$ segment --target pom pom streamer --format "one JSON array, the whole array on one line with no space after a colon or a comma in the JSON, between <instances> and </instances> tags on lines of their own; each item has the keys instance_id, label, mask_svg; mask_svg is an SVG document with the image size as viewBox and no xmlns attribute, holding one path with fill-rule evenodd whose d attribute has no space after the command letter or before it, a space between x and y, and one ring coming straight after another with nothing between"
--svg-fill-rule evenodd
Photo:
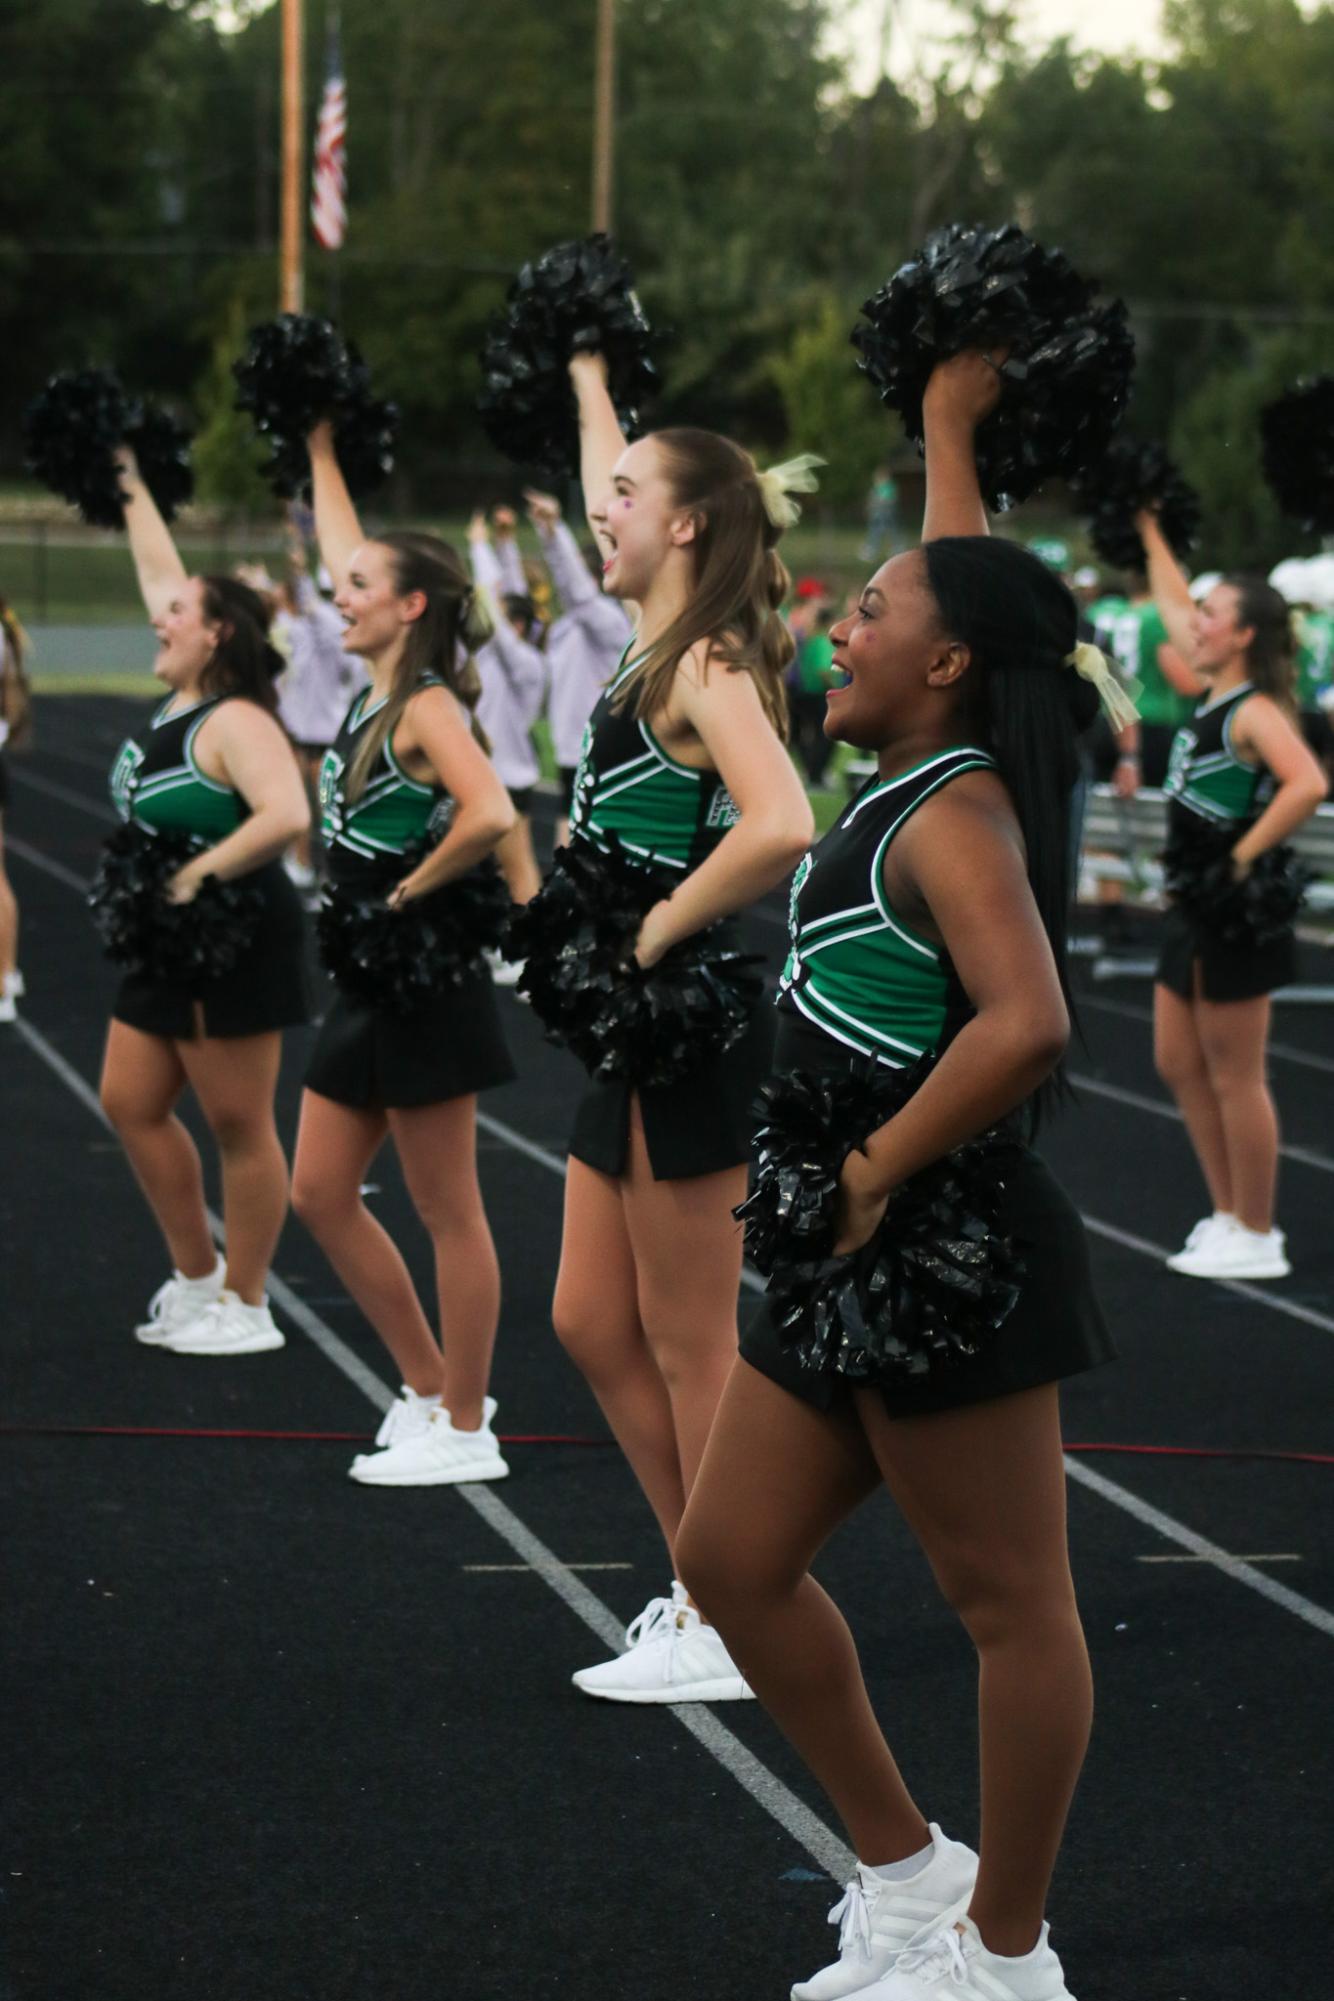
<instances>
[{"instance_id":1,"label":"pom pom streamer","mask_svg":"<svg viewBox=\"0 0 1334 2001\"><path fill-rule=\"evenodd\" d=\"M1287 844L1280 844L1263 852L1240 880L1233 872L1232 850L1243 831L1237 828L1222 829L1185 810L1175 813L1163 857L1164 887L1169 897L1195 922L1231 946L1251 949L1277 942L1291 930L1314 873Z\"/></svg>"},{"instance_id":2,"label":"pom pom streamer","mask_svg":"<svg viewBox=\"0 0 1334 2001\"><path fill-rule=\"evenodd\" d=\"M230 972L252 944L264 905L263 892L245 877L226 881L208 875L190 904L173 904L166 899L166 883L203 848L199 838L184 832L151 833L132 822L117 829L105 842L102 857L87 899L105 953L113 962L163 981L197 988Z\"/></svg>"},{"instance_id":3,"label":"pom pom streamer","mask_svg":"<svg viewBox=\"0 0 1334 2001\"><path fill-rule=\"evenodd\" d=\"M616 846L606 853L586 839L577 838L559 852L538 896L513 914L507 954L526 962L518 984L546 1028L548 1040L572 1050L596 1081L627 1080L641 1086L669 1085L740 1040L764 991L759 958L735 951L714 926L671 948L654 968L642 971L633 958L633 944L646 911L676 885L658 872L631 861Z\"/></svg>"},{"instance_id":4,"label":"pom pom streamer","mask_svg":"<svg viewBox=\"0 0 1334 2001\"><path fill-rule=\"evenodd\" d=\"M1184 480L1162 446L1121 436L1113 440L1106 453L1074 482L1074 498L1088 518L1090 538L1096 553L1109 565L1120 570L1143 571L1147 559L1134 516L1147 506L1155 509L1164 536L1177 558L1184 561L1195 546L1201 523L1201 505L1196 491Z\"/></svg>"},{"instance_id":5,"label":"pom pom streamer","mask_svg":"<svg viewBox=\"0 0 1334 2001\"><path fill-rule=\"evenodd\" d=\"M489 858L433 893L391 907L386 900L392 885L411 872L432 850L432 843L419 842L398 857L373 889L355 893L332 885L326 890L316 924L322 961L335 982L351 999L378 1010L406 1016L425 1009L446 990L478 972L485 950L500 947L512 908L509 890L495 862Z\"/></svg>"},{"instance_id":6,"label":"pom pom streamer","mask_svg":"<svg viewBox=\"0 0 1334 2001\"><path fill-rule=\"evenodd\" d=\"M1334 534L1334 374L1300 382L1267 406L1260 415L1261 458L1264 475L1282 511L1313 533Z\"/></svg>"},{"instance_id":7,"label":"pom pom streamer","mask_svg":"<svg viewBox=\"0 0 1334 2001\"><path fill-rule=\"evenodd\" d=\"M992 228L954 224L934 233L917 256L903 265L867 303L852 336L863 368L887 406L899 411L909 437L923 450L922 396L936 364L966 349L1005 348L1001 401L976 434L979 478L989 505L1002 511L1033 494L1048 477L1071 477L1105 450L1126 407L1133 370L1134 346L1122 301L1095 303L1094 289L1059 251L1045 250L1014 225Z\"/></svg>"},{"instance_id":8,"label":"pom pom streamer","mask_svg":"<svg viewBox=\"0 0 1334 2001\"><path fill-rule=\"evenodd\" d=\"M537 260L525 264L510 287L504 310L490 331L481 355L483 385L477 408L489 438L502 453L519 463L539 465L558 478L575 474L579 464L578 410L566 367L576 352L601 352L607 361L610 394L623 430L632 438L641 429L641 406L657 390L658 374L650 354L651 332L634 291L631 270L606 234L555 245Z\"/></svg>"},{"instance_id":9,"label":"pom pom streamer","mask_svg":"<svg viewBox=\"0 0 1334 2001\"><path fill-rule=\"evenodd\" d=\"M306 439L319 421L331 420L339 462L350 491L358 498L376 488L391 470L399 416L397 405L373 397L368 368L352 342L345 342L331 323L311 315L286 313L251 330L244 353L232 367L238 386L237 407L250 413L270 452L262 474L279 498L308 497L311 489Z\"/></svg>"},{"instance_id":10,"label":"pom pom streamer","mask_svg":"<svg viewBox=\"0 0 1334 2001\"><path fill-rule=\"evenodd\" d=\"M27 409L24 428L28 468L50 489L77 507L90 526L119 529L124 525L125 494L114 458L119 447L128 444L134 449L142 476L162 514L169 522L192 495L193 479L188 459L189 435L160 405L129 398L114 370L88 369L53 376Z\"/></svg>"},{"instance_id":11,"label":"pom pom streamer","mask_svg":"<svg viewBox=\"0 0 1334 2001\"><path fill-rule=\"evenodd\" d=\"M1007 1159L1013 1159L1018 1140L1012 1123L996 1126L915 1175L893 1194L884 1220L870 1242L851 1255L833 1255L835 1208L843 1161L908 1101L934 1066L926 1056L906 1071L891 1072L863 1057L830 1074L796 1070L763 1086L753 1191L734 1213L744 1223L746 1255L767 1279L774 1324L806 1368L857 1383L913 1382L983 1351L1018 1299L1023 1263L1012 1240L997 1227Z\"/></svg>"}]
</instances>

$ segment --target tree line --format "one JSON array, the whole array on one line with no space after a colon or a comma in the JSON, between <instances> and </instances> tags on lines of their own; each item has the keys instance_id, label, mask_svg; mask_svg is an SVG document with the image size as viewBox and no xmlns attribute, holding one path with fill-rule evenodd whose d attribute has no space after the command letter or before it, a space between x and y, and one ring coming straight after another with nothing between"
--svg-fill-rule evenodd
<instances>
[{"instance_id":1,"label":"tree line","mask_svg":"<svg viewBox=\"0 0 1334 2001\"><path fill-rule=\"evenodd\" d=\"M1266 560L1302 545L1273 509L1258 474L1254 416L1267 395L1334 352L1334 122L1328 117L1334 14L1282 0L1166 0L1167 55L1155 63L1023 44L1005 0L960 0L955 35L918 74L859 93L830 47L825 0L619 0L616 232L638 268L645 307L662 332L665 389L654 421L702 421L767 450L817 448L830 458L825 504L855 509L888 434L846 342L860 303L935 225L1015 218L1130 302L1140 351L1134 426L1169 440L1203 493L1210 561ZM274 311L278 188L278 8L184 0L9 0L0 10L0 71L8 85L0 142L0 451L6 476L17 471L22 406L52 367L110 359L134 385L172 395L200 422L202 484L218 500L247 492L251 460L230 416L226 363L247 324ZM496 471L473 414L478 343L510 275L528 254L588 227L595 1L341 0L349 110L350 229L336 262L310 246L308 304L331 304L406 414L397 501L442 506ZM308 0L310 122L323 77L321 0Z\"/></svg>"}]
</instances>

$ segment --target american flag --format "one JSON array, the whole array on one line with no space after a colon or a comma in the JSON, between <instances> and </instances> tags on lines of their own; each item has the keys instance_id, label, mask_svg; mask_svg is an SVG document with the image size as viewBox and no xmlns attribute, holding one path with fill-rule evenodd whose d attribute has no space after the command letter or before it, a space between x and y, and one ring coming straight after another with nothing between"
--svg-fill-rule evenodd
<instances>
[{"instance_id":1,"label":"american flag","mask_svg":"<svg viewBox=\"0 0 1334 2001\"><path fill-rule=\"evenodd\" d=\"M346 231L346 90L337 32L330 34L327 76L318 119L314 154L311 217L315 238L328 251L342 247Z\"/></svg>"}]
</instances>

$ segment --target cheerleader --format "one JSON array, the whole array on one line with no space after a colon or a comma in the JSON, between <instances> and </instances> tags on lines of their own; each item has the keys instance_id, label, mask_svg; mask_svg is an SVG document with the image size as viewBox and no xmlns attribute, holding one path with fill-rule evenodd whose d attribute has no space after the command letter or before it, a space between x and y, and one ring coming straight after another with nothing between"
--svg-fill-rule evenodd
<instances>
[{"instance_id":1,"label":"cheerleader","mask_svg":"<svg viewBox=\"0 0 1334 2001\"><path fill-rule=\"evenodd\" d=\"M681 1574L757 1693L832 1799L859 1862L842 1902L839 1959L792 1989L796 2001L1053 2000L1068 1994L1043 1918L1047 1889L1090 1728L1091 1678L1068 1563L1057 1381L1110 1355L1078 1215L1024 1139L1019 1109L1051 1088L1070 1025L1063 952L1069 892L1066 830L1079 733L1098 705L1088 676L1109 674L1096 648L1076 649L1076 607L1066 588L1030 551L986 535L972 436L997 399L999 379L979 354L962 354L935 370L925 400L928 489L924 547L884 564L832 634L840 684L828 695L828 734L878 758L878 770L798 871L791 908L792 946L780 990L775 1092L789 1080L867 1095L897 1090L900 1109L850 1150L835 1128L820 1136L832 1164L825 1298L847 1317L822 1320L800 1291L773 1294L747 1333L723 1398L677 1544ZM868 1701L851 1632L809 1568L829 1534L882 1485L898 1504L979 1654L981 1859L928 1820L909 1793ZM973 1243L962 1304L933 1320L930 1287L959 1247L942 1243L936 1199L959 1211L952 1174L990 1222ZM919 1261L899 1264L884 1331L885 1295L856 1288L903 1257L894 1215L916 1214ZM965 1342L956 1327L985 1269L986 1331ZM894 1082L914 1062L925 1081Z\"/></svg>"},{"instance_id":2,"label":"cheerleader","mask_svg":"<svg viewBox=\"0 0 1334 2001\"><path fill-rule=\"evenodd\" d=\"M324 1019L305 1081L294 1167L293 1204L399 1368L403 1389L376 1436L377 1450L354 1459L350 1477L368 1485L434 1485L501 1478L508 1472L491 1427L496 1404L486 1393L501 1300L498 1265L476 1174L476 1101L479 1091L513 1079L491 980L479 952L455 984L445 985L420 1009L370 1004L340 989ZM401 911L472 871L514 823L513 808L474 731L477 682L472 656L492 631L463 566L449 546L425 533L364 537L325 423L309 439L317 535L346 626L345 645L369 667L370 685L354 699L320 774L320 801L334 897L382 899ZM433 1241L441 1339L433 1335L400 1252L361 1198L366 1172L387 1136L393 1141L414 1206ZM425 858L409 867L404 851L428 842Z\"/></svg>"},{"instance_id":3,"label":"cheerleader","mask_svg":"<svg viewBox=\"0 0 1334 2001\"><path fill-rule=\"evenodd\" d=\"M603 358L584 353L570 363L580 412L583 487L605 559L604 588L638 607L638 624L619 671L594 707L574 788L571 842L608 846L674 879L673 892L648 910L632 951L640 968L652 968L672 946L738 912L788 874L810 835L811 812L785 748L782 678L792 647L778 614L788 583L775 544L794 511L777 473L762 476L740 448L708 431L666 430L627 446L611 403ZM750 1102L767 1065L769 1031L761 1009L726 1056L706 1056L673 1086L594 1083L581 1103L570 1145L562 1249L553 1312L558 1337L588 1380L654 1512L670 1555L735 1346L742 1241L730 1213L744 1193ZM637 1704L750 1696L721 1642L675 1583L630 1625L625 1655L574 1675L585 1694Z\"/></svg>"},{"instance_id":4,"label":"cheerleader","mask_svg":"<svg viewBox=\"0 0 1334 2001\"><path fill-rule=\"evenodd\" d=\"M1296 977L1295 938L1290 924L1258 942L1230 928L1224 936L1217 912L1186 908L1191 896L1182 893L1166 914L1155 991L1155 1064L1181 1110L1213 1206L1167 1265L1189 1276L1263 1280L1289 1274L1285 1235L1273 1223L1279 1138L1276 1112L1265 1075L1272 993ZM1204 699L1174 738L1165 789L1169 799L1169 873L1175 848L1222 856L1237 885L1312 814L1329 789L1324 773L1300 734L1295 710L1293 637L1288 606L1278 591L1259 577L1227 576L1214 584L1198 607L1154 515L1137 518L1148 555L1151 585L1172 642L1205 686Z\"/></svg>"},{"instance_id":5,"label":"cheerleader","mask_svg":"<svg viewBox=\"0 0 1334 2001\"><path fill-rule=\"evenodd\" d=\"M273 679L283 662L268 642L266 611L256 593L230 576L189 576L131 453L119 458L127 529L140 589L159 643L153 671L168 693L149 721L120 747L111 775L112 798L122 818L152 835L183 831L195 837L199 849L169 881L168 898L179 905L193 901L206 878L246 881L263 900L254 935L230 972L198 981L162 979L149 967L133 970L120 982L107 1041L99 1095L165 1239L174 1268L135 1334L141 1342L195 1355L248 1355L284 1345L264 1298L265 1280L287 1208L288 1170L273 1120L283 1029L308 1019L302 912L278 857L308 823L309 811L287 740L275 717ZM207 1221L199 1155L174 1109L186 1085L192 1087L219 1150L226 1252L216 1259Z\"/></svg>"},{"instance_id":6,"label":"cheerleader","mask_svg":"<svg viewBox=\"0 0 1334 2001\"><path fill-rule=\"evenodd\" d=\"M25 670L26 636L18 618L4 598L0 596L0 1026L17 1021L17 1004L25 989L18 965L19 907L5 868L4 841L4 819L8 803L8 773L5 752L8 745L21 745L31 729L31 694Z\"/></svg>"},{"instance_id":7,"label":"cheerleader","mask_svg":"<svg viewBox=\"0 0 1334 2001\"><path fill-rule=\"evenodd\" d=\"M576 772L585 728L598 699L624 653L631 631L630 621L619 602L603 594L568 525L563 521L559 502L549 494L527 489L525 499L561 609L549 627L544 649L549 671L548 719L561 796L561 812L556 829L557 846L567 841ZM596 550L590 559L601 568Z\"/></svg>"}]
</instances>

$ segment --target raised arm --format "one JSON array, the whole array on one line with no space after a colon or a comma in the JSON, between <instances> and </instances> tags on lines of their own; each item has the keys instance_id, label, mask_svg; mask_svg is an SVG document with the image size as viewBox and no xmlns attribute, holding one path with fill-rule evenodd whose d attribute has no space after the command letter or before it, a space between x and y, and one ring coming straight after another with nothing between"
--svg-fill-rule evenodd
<instances>
[{"instance_id":1,"label":"raised arm","mask_svg":"<svg viewBox=\"0 0 1334 2001\"><path fill-rule=\"evenodd\" d=\"M1195 608L1186 575L1164 536L1156 515L1145 509L1137 515L1135 523L1145 550L1149 587L1168 635L1169 642L1186 666L1191 668L1195 655Z\"/></svg>"},{"instance_id":2,"label":"raised arm","mask_svg":"<svg viewBox=\"0 0 1334 2001\"><path fill-rule=\"evenodd\" d=\"M352 555L365 539L357 512L348 490L335 450L332 424L325 419L312 432L308 440L312 479L316 534L321 555L338 589L345 581Z\"/></svg>"},{"instance_id":3,"label":"raised arm","mask_svg":"<svg viewBox=\"0 0 1334 2001\"><path fill-rule=\"evenodd\" d=\"M609 392L606 360L600 353L578 353L571 358L568 370L578 405L581 483L590 526L597 535L605 500L610 490L612 470L627 444Z\"/></svg>"},{"instance_id":4,"label":"raised arm","mask_svg":"<svg viewBox=\"0 0 1334 2001\"><path fill-rule=\"evenodd\" d=\"M493 545L501 574L500 590L507 595L528 596L528 584L517 539L517 516L508 506L497 506L492 511Z\"/></svg>"},{"instance_id":5,"label":"raised arm","mask_svg":"<svg viewBox=\"0 0 1334 2001\"><path fill-rule=\"evenodd\" d=\"M130 447L122 447L117 456L117 467L126 497L125 524L141 594L151 619L161 615L187 582L188 574L161 513L140 474L135 456Z\"/></svg>"},{"instance_id":6,"label":"raised arm","mask_svg":"<svg viewBox=\"0 0 1334 2001\"><path fill-rule=\"evenodd\" d=\"M501 601L505 583L502 561L488 539L484 515L475 513L468 529L470 562L475 588L486 597L495 629L489 643L503 671L515 704L526 725L538 715L546 686L546 664L541 653L513 630Z\"/></svg>"},{"instance_id":7,"label":"raised arm","mask_svg":"<svg viewBox=\"0 0 1334 2001\"><path fill-rule=\"evenodd\" d=\"M985 536L990 531L977 472L975 442L977 428L996 406L1001 392L1001 380L996 363L978 351L965 351L937 365L929 380L923 401L926 478L926 502L922 533L923 542L950 536Z\"/></svg>"}]
</instances>

